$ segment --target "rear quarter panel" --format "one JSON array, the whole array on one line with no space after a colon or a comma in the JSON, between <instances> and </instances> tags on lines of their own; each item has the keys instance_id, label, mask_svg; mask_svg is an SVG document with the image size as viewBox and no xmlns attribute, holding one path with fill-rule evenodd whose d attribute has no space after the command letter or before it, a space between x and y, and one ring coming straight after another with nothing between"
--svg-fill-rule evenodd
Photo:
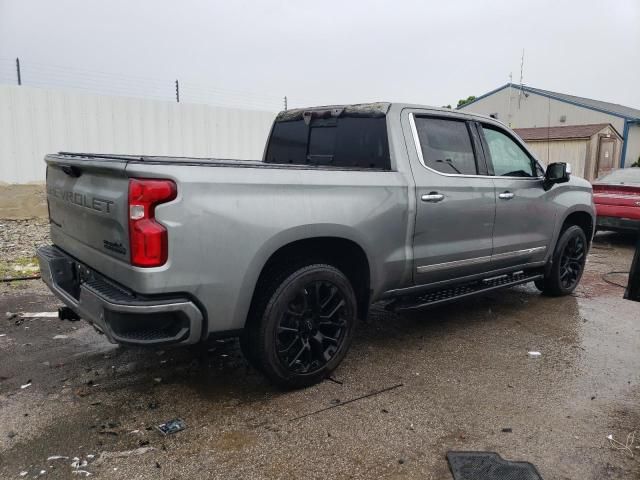
<instances>
[{"instance_id":1,"label":"rear quarter panel","mask_svg":"<svg viewBox=\"0 0 640 480\"><path fill-rule=\"evenodd\" d=\"M321 236L333 236L352 240L363 248L369 260L373 295L405 281L407 252L405 246L408 224L408 183L403 174L398 172L265 168L236 168L195 165L173 165L130 163L127 167L127 176L170 178L178 184L178 197L173 202L156 207L156 218L169 229L169 260L165 266L149 271L138 269L126 278L115 278L134 290L147 294L183 291L198 299L206 311L209 324L205 330L211 332L237 329L243 327L257 279L268 258L281 247L297 240Z\"/></svg>"}]
</instances>

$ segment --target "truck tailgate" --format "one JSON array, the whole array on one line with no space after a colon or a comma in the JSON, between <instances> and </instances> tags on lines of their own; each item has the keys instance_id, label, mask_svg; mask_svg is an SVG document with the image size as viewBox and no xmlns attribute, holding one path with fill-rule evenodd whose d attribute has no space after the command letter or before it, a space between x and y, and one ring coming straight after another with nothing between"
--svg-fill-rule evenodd
<instances>
[{"instance_id":1,"label":"truck tailgate","mask_svg":"<svg viewBox=\"0 0 640 480\"><path fill-rule=\"evenodd\" d=\"M93 263L87 254L88 248L125 262L129 261L128 217L127 209L128 199L128 179L125 174L126 158L80 158L61 155L50 155L46 157L47 169L47 195L51 225L51 235L54 242L72 255L89 264Z\"/></svg>"}]
</instances>

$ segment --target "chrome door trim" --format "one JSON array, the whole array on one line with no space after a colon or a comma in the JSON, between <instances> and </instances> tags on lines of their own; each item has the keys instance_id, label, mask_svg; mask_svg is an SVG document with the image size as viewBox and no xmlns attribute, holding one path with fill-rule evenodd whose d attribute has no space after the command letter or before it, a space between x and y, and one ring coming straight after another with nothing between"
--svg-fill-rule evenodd
<instances>
[{"instance_id":1,"label":"chrome door trim","mask_svg":"<svg viewBox=\"0 0 640 480\"><path fill-rule=\"evenodd\" d=\"M545 246L539 246L541 247L536 247L525 249L513 251L492 255L492 260L502 260L521 257L525 256L529 256L541 252L546 251L547 247Z\"/></svg>"},{"instance_id":2,"label":"chrome door trim","mask_svg":"<svg viewBox=\"0 0 640 480\"><path fill-rule=\"evenodd\" d=\"M490 179L496 178L497 179L528 180L543 180L545 176L531 177L494 176L486 175L456 174L443 173L426 165L423 155L415 121L415 112L409 112L409 122L416 152L420 162L426 169L441 176L450 177L477 178ZM455 120L460 121L466 121L468 120L458 117L451 117ZM427 112L424 116L430 116Z\"/></svg>"},{"instance_id":3,"label":"chrome door trim","mask_svg":"<svg viewBox=\"0 0 640 480\"><path fill-rule=\"evenodd\" d=\"M541 252L546 251L547 247L545 246L531 248L507 252L489 256L485 256L461 260L430 265L417 266L417 273L425 273L453 268L462 267L481 264L488 263L494 260L502 260L529 256Z\"/></svg>"},{"instance_id":4,"label":"chrome door trim","mask_svg":"<svg viewBox=\"0 0 640 480\"><path fill-rule=\"evenodd\" d=\"M491 261L491 256L482 256L484 257L479 257L436 264L431 265L417 266L417 273L425 273L453 268L479 264L488 263Z\"/></svg>"}]
</instances>

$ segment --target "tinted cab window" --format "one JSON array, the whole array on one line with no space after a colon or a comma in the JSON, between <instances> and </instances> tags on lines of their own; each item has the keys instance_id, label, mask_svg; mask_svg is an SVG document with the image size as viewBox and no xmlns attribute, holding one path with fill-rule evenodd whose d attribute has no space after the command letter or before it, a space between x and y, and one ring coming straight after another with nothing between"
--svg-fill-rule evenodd
<instances>
[{"instance_id":1,"label":"tinted cab window","mask_svg":"<svg viewBox=\"0 0 640 480\"><path fill-rule=\"evenodd\" d=\"M273 127L265 160L266 163L324 165L340 167L381 169L386 170L390 169L390 162L386 122L386 117L341 117L313 119L308 125L301 119L297 120L276 122Z\"/></svg>"},{"instance_id":2,"label":"tinted cab window","mask_svg":"<svg viewBox=\"0 0 640 480\"><path fill-rule=\"evenodd\" d=\"M474 175L479 174L468 125L465 121L426 117L414 117L415 124L425 165L440 172L448 174L457 174Z\"/></svg>"},{"instance_id":3,"label":"tinted cab window","mask_svg":"<svg viewBox=\"0 0 640 480\"><path fill-rule=\"evenodd\" d=\"M540 175L539 167L535 161L523 150L521 146L517 143L505 133L497 129L484 125L482 128L486 143L488 147L491 162L493 166L494 175L498 176L519 177L536 177Z\"/></svg>"}]
</instances>

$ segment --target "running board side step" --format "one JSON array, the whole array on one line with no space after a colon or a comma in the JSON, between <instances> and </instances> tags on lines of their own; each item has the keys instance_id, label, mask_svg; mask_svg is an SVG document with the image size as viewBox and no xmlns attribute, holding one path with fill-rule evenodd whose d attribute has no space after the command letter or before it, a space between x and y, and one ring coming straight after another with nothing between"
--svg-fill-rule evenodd
<instances>
[{"instance_id":1,"label":"running board side step","mask_svg":"<svg viewBox=\"0 0 640 480\"><path fill-rule=\"evenodd\" d=\"M433 306L440 305L461 299L499 289L506 288L534 281L543 278L543 273L532 272L526 273L521 271L516 273L502 275L470 283L458 285L436 290L432 290L417 296L401 297L391 303L387 304L386 309L397 312L417 310Z\"/></svg>"}]
</instances>

